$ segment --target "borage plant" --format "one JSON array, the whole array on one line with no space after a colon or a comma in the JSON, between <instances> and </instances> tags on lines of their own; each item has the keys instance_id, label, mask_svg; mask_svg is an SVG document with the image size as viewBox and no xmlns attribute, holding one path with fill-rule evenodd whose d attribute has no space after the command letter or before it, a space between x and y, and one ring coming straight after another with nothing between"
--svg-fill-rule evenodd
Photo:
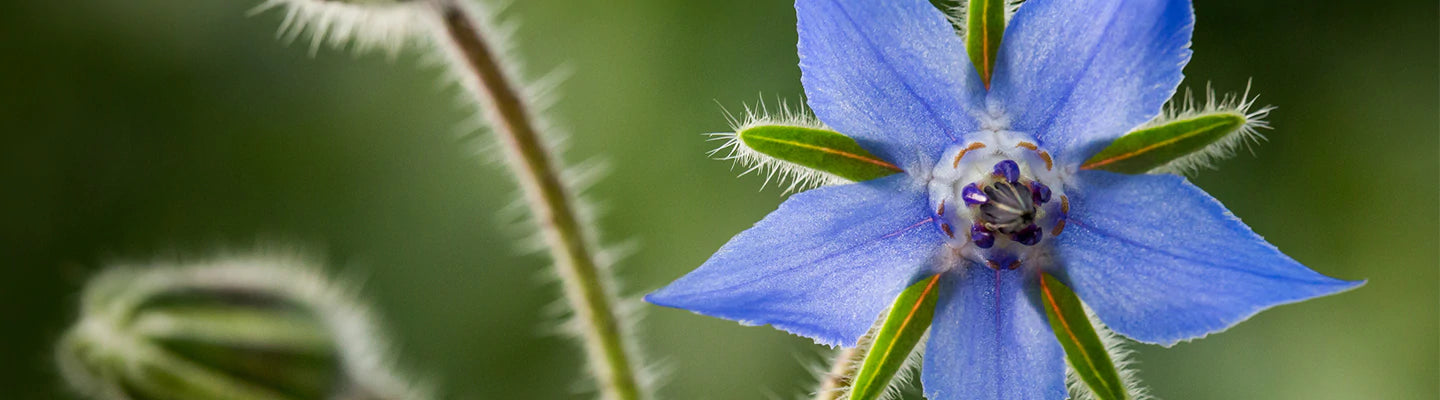
<instances>
[{"instance_id":1,"label":"borage plant","mask_svg":"<svg viewBox=\"0 0 1440 400\"><path fill-rule=\"evenodd\" d=\"M1203 191L1175 173L1229 153L1263 126L1268 108L1253 109L1248 94L1194 108L1190 99L1162 114L1183 76L1194 19L1190 0L1032 0L1014 8L1002 1L974 1L958 21L969 33L959 36L944 14L924 0L798 0L799 59L807 102L820 123L773 122L757 115L738 127L729 146L744 160L794 172L807 167L828 178L845 178L859 182L818 188L793 195L773 213L729 241L699 268L646 298L650 302L750 324L767 324L830 346L862 347L863 362L848 368L839 360L850 399L880 398L928 330L921 380L930 399L1066 399L1068 363L1076 394L1114 400L1144 396L1115 358L1105 327L1133 340L1166 346L1224 330L1268 307L1340 292L1361 285L1318 274L1278 251ZM846 394L826 389L821 399Z\"/></svg>"},{"instance_id":2,"label":"borage plant","mask_svg":"<svg viewBox=\"0 0 1440 400\"><path fill-rule=\"evenodd\" d=\"M595 175L593 166L566 167L560 136L545 118L544 84L525 87L506 37L510 30L494 24L495 13L469 0L263 0L252 13L279 10L285 14L279 35L288 42L308 34L312 52L325 44L361 51L383 50L393 57L410 46L443 62L455 84L463 89L465 106L491 129L497 154L517 182L535 229L532 247L549 254L570 318L562 324L583 350L598 399L637 400L651 398L651 375L642 360L634 335L635 310L620 298L609 268L617 257L601 245L592 218L580 198L583 185ZM404 386L352 373L352 361L376 353L348 338L370 332L273 312L268 308L242 310L247 320L230 317L227 293L207 294L199 301L226 306L187 311L185 315L149 318L148 296L162 298L194 288L177 284L165 291L150 290L149 282L164 282L190 275L204 276L202 288L225 285L230 275L178 268L150 273L124 273L145 277L130 279L97 277L88 289L81 322L61 344L59 359L72 385L83 395L102 400L182 399L265 400L423 400L436 398L423 390L381 390ZM247 288L240 305L256 298L286 300L284 306L328 318L336 308L288 298L288 269L238 265L230 268L270 279ZM200 335L206 358L172 354L159 347ZM130 325L159 319L162 327L178 326L199 332L155 332ZM312 356L320 360L294 368L274 358L291 355L291 346L299 356ZM115 300L108 294L128 290L140 293ZM331 359L337 345L341 360Z\"/></svg>"},{"instance_id":3,"label":"borage plant","mask_svg":"<svg viewBox=\"0 0 1440 400\"><path fill-rule=\"evenodd\" d=\"M1266 308L1348 290L1363 283L1326 278L1282 254L1179 174L1204 166L1255 138L1270 108L1255 108L1249 93L1196 103L1188 95L1165 109L1181 80L1194 18L1189 0L1032 0L1018 7L1003 0L976 0L951 20L925 0L799 0L796 4L803 85L813 114L746 115L722 149L748 165L824 186L796 194L753 228L736 236L698 269L646 298L653 303L780 329L846 349L816 396L868 400L894 392L896 377L925 350L921 380L927 397L941 399L1059 399L1071 396L1118 399L1143 397L1109 330L1140 342L1167 345L1224 330ZM390 370L362 303L304 263L260 259L219 262L187 268L122 269L96 277L87 290L80 320L61 342L56 358L79 393L95 399L433 399L432 394ZM606 258L534 92L523 88L490 14L462 0L265 0L259 10L284 9L284 35L395 53L410 44L443 57L476 113L489 123L558 274L599 398L625 400L652 398L650 380Z\"/></svg>"}]
</instances>

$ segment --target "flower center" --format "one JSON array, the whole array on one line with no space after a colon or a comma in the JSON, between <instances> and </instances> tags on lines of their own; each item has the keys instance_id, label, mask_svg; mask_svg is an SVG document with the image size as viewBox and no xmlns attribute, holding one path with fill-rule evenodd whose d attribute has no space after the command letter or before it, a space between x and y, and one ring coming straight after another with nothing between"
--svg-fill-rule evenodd
<instances>
[{"instance_id":1,"label":"flower center","mask_svg":"<svg viewBox=\"0 0 1440 400\"><path fill-rule=\"evenodd\" d=\"M935 210L940 227L951 239L949 244L961 256L997 269L1018 267L1021 263L1046 255L1046 239L1062 233L1068 211L1068 198L1063 194L1064 170L1055 167L1051 155L1023 134L1009 131L985 131L972 135L981 139L949 147L932 171L928 185L931 204Z\"/></svg>"}]
</instances>

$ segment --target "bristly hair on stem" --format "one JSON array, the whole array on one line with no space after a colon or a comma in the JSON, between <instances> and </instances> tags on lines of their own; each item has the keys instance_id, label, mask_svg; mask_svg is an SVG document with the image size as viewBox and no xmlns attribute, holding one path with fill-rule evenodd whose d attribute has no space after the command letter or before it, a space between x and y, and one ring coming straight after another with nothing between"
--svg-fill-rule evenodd
<instances>
[{"instance_id":1,"label":"bristly hair on stem","mask_svg":"<svg viewBox=\"0 0 1440 400\"><path fill-rule=\"evenodd\" d=\"M1259 131L1272 129L1266 119L1276 107L1270 105L1255 107L1259 95L1251 96L1251 84L1247 82L1244 92L1237 95L1232 93L1219 97L1211 86L1206 84L1204 104L1196 101L1195 96L1191 89L1187 88L1183 95L1168 103L1161 114L1151 121L1135 129L1138 130L1162 125L1178 120L1182 120L1209 114L1231 114L1243 118L1244 122L1236 133L1227 135L1222 139L1200 150L1175 160L1152 171L1152 173L1167 173L1192 176L1204 169L1214 169L1217 161L1232 157L1243 149L1250 149L1266 139Z\"/></svg>"},{"instance_id":2,"label":"bristly hair on stem","mask_svg":"<svg viewBox=\"0 0 1440 400\"><path fill-rule=\"evenodd\" d=\"M854 380L861 369L875 339L875 335L885 323L884 315L889 315L888 309L858 342L856 346L851 348L841 348L835 351L828 366L817 366L811 370L817 378L819 384L809 400L848 400ZM885 388L884 393L880 395L879 400L888 400L899 399L905 388L909 386L919 371L929 334L928 330L907 356L904 363Z\"/></svg>"},{"instance_id":3,"label":"bristly hair on stem","mask_svg":"<svg viewBox=\"0 0 1440 400\"><path fill-rule=\"evenodd\" d=\"M392 55L411 40L430 44L456 84L464 90L464 104L486 122L498 144L484 153L499 153L520 187L524 205L538 234L535 249L545 249L553 260L572 318L561 326L579 338L586 352L589 369L603 399L611 400L635 400L649 398L655 373L643 367L634 333L638 314L637 300L621 300L610 267L615 253L600 247L591 209L580 197L584 181L595 181L597 168L581 169L567 168L561 159L563 135L542 116L547 100L540 94L556 80L542 80L540 85L521 86L521 68L507 39L514 26L494 23L496 13L464 0L265 0L252 14L279 7L287 11L280 33L284 40L293 40L308 31L313 51L325 42L340 47L350 43L357 50L382 48Z\"/></svg>"},{"instance_id":4,"label":"bristly hair on stem","mask_svg":"<svg viewBox=\"0 0 1440 400\"><path fill-rule=\"evenodd\" d=\"M413 0L265 0L247 13L252 16L277 8L284 12L284 17L276 34L279 39L286 43L292 43L302 36L308 36L310 51L313 56L324 43L340 50L348 46L356 54L377 50L383 51L389 58L394 59L405 45L417 38L417 28L424 25L422 2Z\"/></svg>"},{"instance_id":5,"label":"bristly hair on stem","mask_svg":"<svg viewBox=\"0 0 1440 400\"><path fill-rule=\"evenodd\" d=\"M785 100L777 100L778 106L773 114L762 98L754 105L744 105L744 115L739 118L725 109L725 113L731 132L708 133L709 141L721 141L721 145L708 153L714 159L732 162L741 169L739 176L753 174L765 176L761 189L773 182L784 188L784 193L792 193L823 186L850 183L847 179L775 158L752 149L741 140L739 133L758 126L771 125L791 126L830 130L802 106L791 108Z\"/></svg>"},{"instance_id":6,"label":"bristly hair on stem","mask_svg":"<svg viewBox=\"0 0 1440 400\"><path fill-rule=\"evenodd\" d=\"M455 0L433 0L436 21L433 32L438 47L445 50L453 74L488 121L506 161L518 182L558 274L573 316L568 324L581 340L586 351L590 370L604 399L631 400L649 398L652 374L643 368L634 334L635 308L628 306L619 299L616 287L596 238L597 234L572 182L567 182L565 172L553 132L537 110L537 105L516 82L520 73L518 64L508 61L509 47L489 22L494 14Z\"/></svg>"},{"instance_id":7,"label":"bristly hair on stem","mask_svg":"<svg viewBox=\"0 0 1440 400\"><path fill-rule=\"evenodd\" d=\"M868 333L855 348L841 348L834 351L828 366L818 364L813 367L811 372L817 377L818 383L811 400L839 400L848 396L848 392L870 346Z\"/></svg>"}]
</instances>

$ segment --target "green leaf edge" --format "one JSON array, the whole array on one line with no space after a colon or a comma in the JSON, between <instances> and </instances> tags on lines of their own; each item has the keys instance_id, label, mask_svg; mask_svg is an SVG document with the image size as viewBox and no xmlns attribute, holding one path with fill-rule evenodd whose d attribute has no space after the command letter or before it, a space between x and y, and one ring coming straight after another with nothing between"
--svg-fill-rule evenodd
<instances>
[{"instance_id":1,"label":"green leaf edge","mask_svg":"<svg viewBox=\"0 0 1440 400\"><path fill-rule=\"evenodd\" d=\"M852 181L864 181L891 175L903 170L873 155L859 146L855 140L838 132L816 128L785 125L759 125L739 130L736 135L745 146L761 154L796 165L820 171Z\"/></svg>"},{"instance_id":2,"label":"green leaf edge","mask_svg":"<svg viewBox=\"0 0 1440 400\"><path fill-rule=\"evenodd\" d=\"M903 368L911 353L931 324L936 306L940 276L936 275L913 284L899 295L892 306L881 328L877 333L851 386L850 400L874 400L884 394L894 376Z\"/></svg>"},{"instance_id":3,"label":"green leaf edge","mask_svg":"<svg viewBox=\"0 0 1440 400\"><path fill-rule=\"evenodd\" d=\"M969 57L985 85L988 89L1006 24L1006 0L973 0L968 3L966 27L966 47Z\"/></svg>"},{"instance_id":4,"label":"green leaf edge","mask_svg":"<svg viewBox=\"0 0 1440 400\"><path fill-rule=\"evenodd\" d=\"M1064 350L1070 365L1099 400L1125 400L1130 398L1106 347L1099 337L1085 312L1080 299L1066 286L1051 275L1042 273L1041 290L1045 309L1051 328Z\"/></svg>"},{"instance_id":5,"label":"green leaf edge","mask_svg":"<svg viewBox=\"0 0 1440 400\"><path fill-rule=\"evenodd\" d=\"M1081 165L1081 169L1095 169L1128 174L1143 174L1192 154L1205 151L1210 146L1219 143L1228 136L1240 132L1247 122L1246 115L1234 112L1215 112L1173 121L1160 125L1137 130L1120 137Z\"/></svg>"}]
</instances>

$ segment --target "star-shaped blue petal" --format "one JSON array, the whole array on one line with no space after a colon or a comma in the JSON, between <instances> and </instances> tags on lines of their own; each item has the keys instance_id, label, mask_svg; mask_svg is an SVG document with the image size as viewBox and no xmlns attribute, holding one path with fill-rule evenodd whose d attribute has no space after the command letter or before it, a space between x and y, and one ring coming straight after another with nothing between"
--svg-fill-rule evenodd
<instances>
[{"instance_id":1,"label":"star-shaped blue petal","mask_svg":"<svg viewBox=\"0 0 1440 400\"><path fill-rule=\"evenodd\" d=\"M992 270L979 265L942 277L943 287L926 351L922 374L925 395L931 399L1063 399L1066 395L1063 350L1052 334L1040 304L1034 301L1037 277L1020 270Z\"/></svg>"},{"instance_id":2,"label":"star-shaped blue petal","mask_svg":"<svg viewBox=\"0 0 1440 400\"><path fill-rule=\"evenodd\" d=\"M925 267L944 237L930 226L928 218L913 211L925 207L924 193L910 187L907 176L897 175L861 183L816 189L796 194L754 227L736 236L698 269L644 299L652 303L753 324L768 324L828 345L854 346L900 291Z\"/></svg>"},{"instance_id":3,"label":"star-shaped blue petal","mask_svg":"<svg viewBox=\"0 0 1440 400\"><path fill-rule=\"evenodd\" d=\"M1055 244L1066 265L1062 271L1072 287L1104 323L1118 333L1139 341L1167 345L1221 331L1271 306L1299 301L1355 288L1362 282L1341 281L1316 273L1280 252L1227 211L1220 203L1181 177L1169 175L1122 175L1098 170L1079 173L1081 191L1076 194L1069 227Z\"/></svg>"},{"instance_id":4,"label":"star-shaped blue petal","mask_svg":"<svg viewBox=\"0 0 1440 400\"><path fill-rule=\"evenodd\" d=\"M1038 139L1072 162L1079 162L1102 148L1112 140L1154 117L1175 92L1183 77L1181 71L1191 55L1189 48L1194 18L1190 2L1182 0L1038 0L1024 3L1014 16L1004 36L988 101L993 106L999 108L1013 129L1035 133Z\"/></svg>"},{"instance_id":5,"label":"star-shaped blue petal","mask_svg":"<svg viewBox=\"0 0 1440 400\"><path fill-rule=\"evenodd\" d=\"M964 44L943 15L927 3L916 1L819 1L796 1L799 38L800 67L808 104L818 117L831 127L853 138L869 151L908 171L929 166L945 147L979 127L973 115L985 95L983 86L965 54Z\"/></svg>"}]
</instances>

